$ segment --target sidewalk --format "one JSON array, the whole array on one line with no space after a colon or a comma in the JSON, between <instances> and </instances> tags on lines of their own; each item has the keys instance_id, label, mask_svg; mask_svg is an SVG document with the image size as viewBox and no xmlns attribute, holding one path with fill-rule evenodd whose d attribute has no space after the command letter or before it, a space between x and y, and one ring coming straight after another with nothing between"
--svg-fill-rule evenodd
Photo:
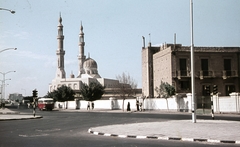
<instances>
[{"instance_id":1,"label":"sidewalk","mask_svg":"<svg viewBox=\"0 0 240 147\"><path fill-rule=\"evenodd\" d=\"M200 141L204 142L223 143L231 143L240 144L240 122L234 121L212 120L199 120L198 119L196 123L192 123L192 120L176 120L172 121L156 122L147 123L149 122L144 123L124 124L104 126L100 127L90 128L87 132L97 135L125 138L150 139L172 140L191 141Z\"/></svg>"},{"instance_id":2,"label":"sidewalk","mask_svg":"<svg viewBox=\"0 0 240 147\"><path fill-rule=\"evenodd\" d=\"M7 108L2 109L1 107L0 112L0 121L11 120L18 120L33 119L42 118L42 116L37 116L36 114L35 118L32 113L32 115L20 114L21 113L17 111L13 111Z\"/></svg>"},{"instance_id":3,"label":"sidewalk","mask_svg":"<svg viewBox=\"0 0 240 147\"><path fill-rule=\"evenodd\" d=\"M0 108L0 114L18 114L21 113L17 111L13 111L7 108Z\"/></svg>"}]
</instances>

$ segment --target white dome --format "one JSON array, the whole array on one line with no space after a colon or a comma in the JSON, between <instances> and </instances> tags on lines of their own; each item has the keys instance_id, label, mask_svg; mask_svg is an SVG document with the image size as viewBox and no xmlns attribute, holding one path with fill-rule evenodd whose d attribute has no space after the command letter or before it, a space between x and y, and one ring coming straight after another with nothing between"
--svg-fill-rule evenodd
<instances>
[{"instance_id":1,"label":"white dome","mask_svg":"<svg viewBox=\"0 0 240 147\"><path fill-rule=\"evenodd\" d=\"M100 75L98 74L97 63L96 61L91 58L87 58L84 62L83 65L83 69L85 74L91 77L96 78L100 78Z\"/></svg>"},{"instance_id":2,"label":"white dome","mask_svg":"<svg viewBox=\"0 0 240 147\"><path fill-rule=\"evenodd\" d=\"M84 70L86 68L91 68L89 69L93 68L97 69L97 65L96 61L91 58L87 58L84 63L83 66Z\"/></svg>"}]
</instances>

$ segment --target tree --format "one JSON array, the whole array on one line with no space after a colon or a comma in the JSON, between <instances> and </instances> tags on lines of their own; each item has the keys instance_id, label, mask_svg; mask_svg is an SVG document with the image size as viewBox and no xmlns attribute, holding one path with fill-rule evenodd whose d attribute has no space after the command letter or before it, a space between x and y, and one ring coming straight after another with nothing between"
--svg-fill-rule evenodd
<instances>
[{"instance_id":1,"label":"tree","mask_svg":"<svg viewBox=\"0 0 240 147\"><path fill-rule=\"evenodd\" d=\"M101 99L101 98L105 91L103 90L106 88L99 83L97 82L90 82L89 85L88 85L84 83L81 89L80 88L80 92L84 100L88 101L92 101L91 102L96 100Z\"/></svg>"},{"instance_id":2,"label":"tree","mask_svg":"<svg viewBox=\"0 0 240 147\"><path fill-rule=\"evenodd\" d=\"M137 83L128 73L128 75L123 72L122 75L120 75L116 76L116 79L119 80L119 93L122 98L123 98L123 102L122 107L124 112L124 102L126 98L126 97L130 97L130 96L134 95L134 91L137 87Z\"/></svg>"},{"instance_id":3,"label":"tree","mask_svg":"<svg viewBox=\"0 0 240 147\"><path fill-rule=\"evenodd\" d=\"M155 91L158 93L159 97L164 98L166 99L167 107L167 109L169 109L168 105L167 98L170 97L175 94L175 88L173 86L166 82L161 81L161 85L159 87L155 87Z\"/></svg>"},{"instance_id":4,"label":"tree","mask_svg":"<svg viewBox=\"0 0 240 147\"><path fill-rule=\"evenodd\" d=\"M48 97L52 98L56 101L57 101L61 102L74 100L75 96L74 98L75 93L72 89L72 88L65 85L61 85L63 86L57 88L57 89L52 92L48 92L46 96L43 97Z\"/></svg>"},{"instance_id":5,"label":"tree","mask_svg":"<svg viewBox=\"0 0 240 147\"><path fill-rule=\"evenodd\" d=\"M54 96L53 92L49 92L49 90L46 95L42 97L47 98L53 98Z\"/></svg>"},{"instance_id":6,"label":"tree","mask_svg":"<svg viewBox=\"0 0 240 147\"><path fill-rule=\"evenodd\" d=\"M165 98L171 97L171 96L175 94L175 88L173 86L166 82L161 81L161 85L160 86L155 88L155 90L158 94L160 97Z\"/></svg>"}]
</instances>

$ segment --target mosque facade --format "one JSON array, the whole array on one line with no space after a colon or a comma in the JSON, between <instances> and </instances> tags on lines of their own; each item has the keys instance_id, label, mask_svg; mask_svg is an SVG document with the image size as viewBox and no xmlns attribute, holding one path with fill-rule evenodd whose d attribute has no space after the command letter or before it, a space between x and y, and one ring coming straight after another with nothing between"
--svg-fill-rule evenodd
<instances>
[{"instance_id":1,"label":"mosque facade","mask_svg":"<svg viewBox=\"0 0 240 147\"><path fill-rule=\"evenodd\" d=\"M89 57L87 59L84 53L85 42L84 41L84 35L82 23L81 22L79 37L79 44L78 65L79 69L78 74L76 77L71 73L70 77L68 78L67 79L64 67L64 58L65 52L63 44L64 44L64 38L63 31L62 18L61 16L59 17L58 32L57 38L58 44L58 48L56 52L57 58L57 69L55 78L54 78L49 86L49 92L51 92L55 90L63 85L65 85L72 88L76 93L79 93L81 88L84 83L88 84L92 82L97 82L105 86L105 93L102 98L108 98L113 96L117 97L116 92L119 87L122 83L119 83L119 81L115 79L110 79L102 78L98 72L98 69L97 62L93 59Z\"/></svg>"}]
</instances>

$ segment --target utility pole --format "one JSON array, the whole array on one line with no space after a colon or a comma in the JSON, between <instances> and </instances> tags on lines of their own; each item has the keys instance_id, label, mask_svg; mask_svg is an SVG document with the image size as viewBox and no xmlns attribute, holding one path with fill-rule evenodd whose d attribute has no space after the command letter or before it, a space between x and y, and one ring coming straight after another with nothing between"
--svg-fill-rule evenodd
<instances>
[{"instance_id":1,"label":"utility pole","mask_svg":"<svg viewBox=\"0 0 240 147\"><path fill-rule=\"evenodd\" d=\"M190 0L190 18L191 34L191 81L192 97L192 122L195 123L196 123L196 111L195 96L195 74L194 59L194 49L193 34L193 0Z\"/></svg>"}]
</instances>

